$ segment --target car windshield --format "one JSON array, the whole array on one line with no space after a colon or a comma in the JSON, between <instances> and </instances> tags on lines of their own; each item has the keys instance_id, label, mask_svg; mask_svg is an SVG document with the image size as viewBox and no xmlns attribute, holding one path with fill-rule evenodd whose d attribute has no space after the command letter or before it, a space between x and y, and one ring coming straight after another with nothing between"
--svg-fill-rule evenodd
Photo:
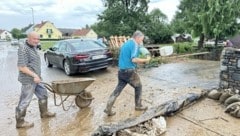
<instances>
[{"instance_id":1,"label":"car windshield","mask_svg":"<svg viewBox=\"0 0 240 136\"><path fill-rule=\"evenodd\" d=\"M86 41L82 40L84 41L72 41L70 42L74 48L75 50L80 51L88 51L93 50L104 49L105 47L103 45L99 44L98 43L94 41L90 41L89 39L89 41L85 40Z\"/></svg>"}]
</instances>

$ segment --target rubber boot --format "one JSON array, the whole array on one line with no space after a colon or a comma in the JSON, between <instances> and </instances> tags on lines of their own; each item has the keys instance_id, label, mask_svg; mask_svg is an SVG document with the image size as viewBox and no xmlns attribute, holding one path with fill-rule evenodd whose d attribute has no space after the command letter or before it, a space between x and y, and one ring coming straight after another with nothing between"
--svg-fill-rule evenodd
<instances>
[{"instance_id":1,"label":"rubber boot","mask_svg":"<svg viewBox=\"0 0 240 136\"><path fill-rule=\"evenodd\" d=\"M117 97L112 95L109 97L109 99L107 103L106 109L104 111L108 116L112 116L116 114L116 112L112 111L112 107Z\"/></svg>"},{"instance_id":2,"label":"rubber boot","mask_svg":"<svg viewBox=\"0 0 240 136\"><path fill-rule=\"evenodd\" d=\"M56 114L54 113L48 112L47 104L48 104L46 99L42 100L37 101L39 102L40 115L42 119L43 118L55 117Z\"/></svg>"},{"instance_id":3,"label":"rubber boot","mask_svg":"<svg viewBox=\"0 0 240 136\"><path fill-rule=\"evenodd\" d=\"M135 103L135 110L140 111L147 110L149 108L147 106L143 106L142 104L142 100L137 100Z\"/></svg>"},{"instance_id":4,"label":"rubber boot","mask_svg":"<svg viewBox=\"0 0 240 136\"><path fill-rule=\"evenodd\" d=\"M19 110L17 107L16 109L16 116L15 114L16 122L16 128L30 128L34 126L34 123L30 123L24 120L24 118L26 115L26 109L22 110Z\"/></svg>"}]
</instances>

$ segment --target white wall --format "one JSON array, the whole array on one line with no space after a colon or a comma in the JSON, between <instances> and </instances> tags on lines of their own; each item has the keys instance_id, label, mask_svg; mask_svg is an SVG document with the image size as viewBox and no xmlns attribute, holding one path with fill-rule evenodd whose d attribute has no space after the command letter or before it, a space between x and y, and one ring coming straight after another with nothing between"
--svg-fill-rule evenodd
<instances>
[{"instance_id":1,"label":"white wall","mask_svg":"<svg viewBox=\"0 0 240 136\"><path fill-rule=\"evenodd\" d=\"M5 39L3 40L7 39L8 36L11 40L12 38L12 34L7 31L3 31L0 35L0 39Z\"/></svg>"}]
</instances>

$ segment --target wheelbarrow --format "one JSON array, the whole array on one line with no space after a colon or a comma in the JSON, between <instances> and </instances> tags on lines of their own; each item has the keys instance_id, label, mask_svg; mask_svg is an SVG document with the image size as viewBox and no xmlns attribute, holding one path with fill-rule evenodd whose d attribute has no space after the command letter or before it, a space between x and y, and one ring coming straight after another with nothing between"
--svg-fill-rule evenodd
<instances>
[{"instance_id":1,"label":"wheelbarrow","mask_svg":"<svg viewBox=\"0 0 240 136\"><path fill-rule=\"evenodd\" d=\"M62 105L63 110L67 111L68 110L69 110L73 103L73 100L69 107L67 109L64 103L70 96L75 95L75 104L80 108L84 108L89 106L94 98L92 96L90 92L86 92L85 90L91 83L95 81L95 79L91 78L77 78L75 79L63 80L55 81L51 82L51 85L47 83L43 82L42 82L47 90L48 90L53 93L54 97L54 103L56 106L60 106ZM61 100L60 103L57 103L57 95L59 95Z\"/></svg>"}]
</instances>

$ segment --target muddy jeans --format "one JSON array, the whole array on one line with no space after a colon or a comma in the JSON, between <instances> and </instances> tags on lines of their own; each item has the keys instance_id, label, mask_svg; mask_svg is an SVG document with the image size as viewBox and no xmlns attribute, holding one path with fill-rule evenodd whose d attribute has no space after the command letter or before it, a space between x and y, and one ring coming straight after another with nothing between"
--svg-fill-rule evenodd
<instances>
[{"instance_id":1,"label":"muddy jeans","mask_svg":"<svg viewBox=\"0 0 240 136\"><path fill-rule=\"evenodd\" d=\"M135 72L137 71L133 69L129 69L125 70L119 70L118 73L118 84L114 91L111 95L114 95L115 97L119 96L122 91L127 84L130 84L135 90L135 105L138 106L140 104L142 92L142 86L139 75Z\"/></svg>"},{"instance_id":2,"label":"muddy jeans","mask_svg":"<svg viewBox=\"0 0 240 136\"><path fill-rule=\"evenodd\" d=\"M27 109L27 108L29 105L32 99L34 93L36 95L39 100L46 99L48 98L47 91L45 87L44 88L43 84L39 83L39 84L34 83L30 83L28 84L22 84L20 100L17 107L18 110L22 110Z\"/></svg>"}]
</instances>

